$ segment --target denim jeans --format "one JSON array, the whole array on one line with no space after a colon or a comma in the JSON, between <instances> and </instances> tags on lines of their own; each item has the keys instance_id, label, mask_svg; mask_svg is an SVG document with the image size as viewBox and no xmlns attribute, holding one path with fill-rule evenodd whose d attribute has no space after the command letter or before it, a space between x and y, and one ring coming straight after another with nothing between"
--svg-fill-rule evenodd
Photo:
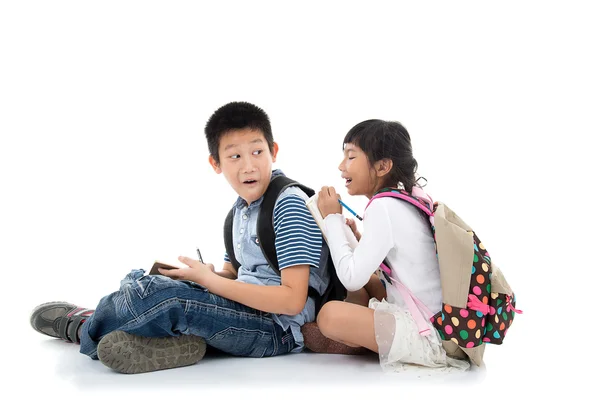
<instances>
[{"instance_id":1,"label":"denim jeans","mask_svg":"<svg viewBox=\"0 0 600 400\"><path fill-rule=\"evenodd\" d=\"M144 270L133 270L121 281L120 290L101 299L93 315L83 323L80 336L81 344L80 352L97 360L97 344L103 336L115 330L119 330L144 337L161 337L185 335L195 335L204 338L208 345L235 356L260 357L273 356L291 352L294 346L294 339L290 329L285 332L273 319L270 313L263 312L213 294L201 285L188 281L180 281L159 275L144 275Z\"/></svg>"}]
</instances>

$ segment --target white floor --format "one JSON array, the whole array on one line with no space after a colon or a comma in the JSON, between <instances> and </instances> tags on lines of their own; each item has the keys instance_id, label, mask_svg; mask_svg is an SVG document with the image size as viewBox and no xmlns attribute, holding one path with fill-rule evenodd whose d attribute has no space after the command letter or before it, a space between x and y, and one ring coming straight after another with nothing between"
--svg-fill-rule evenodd
<instances>
[{"instance_id":1,"label":"white floor","mask_svg":"<svg viewBox=\"0 0 600 400\"><path fill-rule=\"evenodd\" d=\"M261 398L277 397L284 394L286 398L307 398L312 393L339 393L353 397L358 394L372 394L391 389L414 392L430 388L431 384L450 385L456 383L480 386L485 380L487 372L484 368L461 374L434 376L426 369L417 375L399 374L386 374L381 371L377 356L352 356L305 353L260 359L235 358L223 355L211 354L194 366L137 375L122 375L107 368L100 362L79 354L77 346L58 340L44 337L31 330L23 334L31 345L21 349L19 357L14 357L20 362L25 374L12 375L29 390L42 398L70 398L81 395L85 398L97 396L103 398L128 392L143 393L144 398L166 398L165 393L189 393L204 394L211 391L222 396L231 393L242 393L246 396Z\"/></svg>"},{"instance_id":2,"label":"white floor","mask_svg":"<svg viewBox=\"0 0 600 400\"><path fill-rule=\"evenodd\" d=\"M209 355L194 366L135 375L119 374L79 353L77 346L41 335L29 328L28 313L23 313L12 327L19 335L10 335L4 318L2 333L2 368L0 393L13 393L17 390L40 399L64 399L84 398L118 399L133 395L143 399L164 399L180 397L204 400L206 395L214 395L216 399L228 399L230 395L261 399L329 398L333 395L349 398L386 399L391 395L401 398L411 398L424 395L438 399L462 399L495 394L492 398L510 397L515 399L524 398L538 400L554 394L561 398L597 398L597 393L586 388L593 385L595 374L590 366L594 359L595 346L586 352L563 351L560 346L554 348L535 341L530 333L535 331L533 322L521 317L518 327L502 346L487 346L485 357L486 367L449 375L438 375L425 368L419 375L405 373L385 374L380 368L377 356L351 356L305 353L260 359L236 358L224 355Z\"/></svg>"}]
</instances>

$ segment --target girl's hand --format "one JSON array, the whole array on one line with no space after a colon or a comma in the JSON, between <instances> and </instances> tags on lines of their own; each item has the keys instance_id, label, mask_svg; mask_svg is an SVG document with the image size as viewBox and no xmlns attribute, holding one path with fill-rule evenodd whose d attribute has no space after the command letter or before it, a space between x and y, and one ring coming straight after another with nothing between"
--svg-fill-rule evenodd
<instances>
[{"instance_id":1,"label":"girl's hand","mask_svg":"<svg viewBox=\"0 0 600 400\"><path fill-rule=\"evenodd\" d=\"M161 274L174 279L183 280L188 280L197 283L201 285L205 285L205 282L208 275L214 274L214 264L204 264L197 260L181 256L177 259L188 266L189 268L168 269L158 268Z\"/></svg>"},{"instance_id":2,"label":"girl's hand","mask_svg":"<svg viewBox=\"0 0 600 400\"><path fill-rule=\"evenodd\" d=\"M346 218L346 224L349 226L357 241L360 241L362 235L361 234L358 230L357 228L356 221L355 220L350 218Z\"/></svg>"},{"instance_id":3,"label":"girl's hand","mask_svg":"<svg viewBox=\"0 0 600 400\"><path fill-rule=\"evenodd\" d=\"M335 191L333 187L324 186L319 193L317 205L322 216L324 218L331 214L342 214L342 208L338 200L340 197Z\"/></svg>"}]
</instances>

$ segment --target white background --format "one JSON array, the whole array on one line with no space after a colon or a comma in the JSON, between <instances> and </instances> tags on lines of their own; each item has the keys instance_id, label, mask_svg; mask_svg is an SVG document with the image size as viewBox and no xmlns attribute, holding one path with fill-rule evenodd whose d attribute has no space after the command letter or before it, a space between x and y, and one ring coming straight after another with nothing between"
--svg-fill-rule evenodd
<instances>
[{"instance_id":1,"label":"white background","mask_svg":"<svg viewBox=\"0 0 600 400\"><path fill-rule=\"evenodd\" d=\"M520 384L519 394L575 394L592 385L598 357L597 299L593 295L598 283L596 184L600 102L599 13L594 2L384 2L212 2L55 1L49 2L7 1L0 4L0 221L3 393L16 388L43 398L103 397L123 393L155 397L225 395L231 392L258 398L281 396L303 399L315 395L384 396L420 393L460 398L496 389L501 396ZM411 380L401 375L383 378L375 360L305 354L262 360L206 359L193 367L137 376L121 376L77 353L76 347L38 335L29 326L29 312L39 303L60 299L93 308L101 297L117 289L121 278L132 268L149 269L156 258L175 263L179 254L194 256L198 245L206 261L222 265L222 221L236 196L224 179L210 169L203 127L211 113L226 102L241 100L255 103L268 112L280 151L276 167L309 186L334 185L351 207L361 211L367 200L346 195L337 169L344 135L357 122L372 118L399 120L410 130L420 173L430 181L427 188L436 200L444 201L477 231L516 292L523 315L518 315L503 346L486 349L487 372L433 386L426 376Z\"/></svg>"}]
</instances>

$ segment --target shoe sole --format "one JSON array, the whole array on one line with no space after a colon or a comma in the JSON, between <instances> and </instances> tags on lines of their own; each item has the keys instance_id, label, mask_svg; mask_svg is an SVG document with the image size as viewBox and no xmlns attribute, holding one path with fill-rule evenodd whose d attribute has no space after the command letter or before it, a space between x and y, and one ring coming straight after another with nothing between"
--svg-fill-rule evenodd
<instances>
[{"instance_id":1,"label":"shoe sole","mask_svg":"<svg viewBox=\"0 0 600 400\"><path fill-rule=\"evenodd\" d=\"M98 347L98 357L104 365L120 373L129 374L143 373L192 365L196 363L203 358L206 352L206 342L201 337L185 335L174 337L151 338L138 336L121 331L114 331L103 337L100 341Z\"/></svg>"}]
</instances>

